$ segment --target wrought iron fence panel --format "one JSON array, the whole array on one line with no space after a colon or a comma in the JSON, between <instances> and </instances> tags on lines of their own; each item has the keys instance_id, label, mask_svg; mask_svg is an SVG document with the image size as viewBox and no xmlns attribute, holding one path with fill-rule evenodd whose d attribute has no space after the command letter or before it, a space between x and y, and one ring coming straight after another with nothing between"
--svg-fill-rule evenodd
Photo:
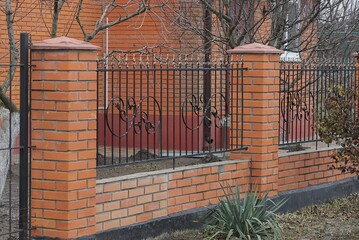
<instances>
[{"instance_id":1,"label":"wrought iron fence panel","mask_svg":"<svg viewBox=\"0 0 359 240\"><path fill-rule=\"evenodd\" d=\"M321 140L316 131L316 120L322 117L325 112L323 107L330 91L339 86L345 88L357 89L357 83L358 79L356 66L353 61L349 61L333 59L320 59L312 62L282 62L280 69L280 99L279 144L284 145L308 143L313 142L317 143Z\"/></svg>"},{"instance_id":2,"label":"wrought iron fence panel","mask_svg":"<svg viewBox=\"0 0 359 240\"><path fill-rule=\"evenodd\" d=\"M222 153L232 150L243 149L242 141L229 141L231 132L236 132L239 140L242 135L243 130L240 117L236 116L236 129L230 126L231 113L230 108L230 91L234 85L237 95L242 91L243 85L237 84L243 82L242 75L243 68L241 63L234 63L230 64L221 60L214 63L206 63L185 59L164 59L159 56L145 56L132 57L127 56L107 58L106 60L98 62L98 93L97 116L98 120L97 129L97 166L103 166L124 165L133 163L160 160L174 160L178 158L201 156L210 153ZM234 76L238 79L231 81ZM236 114L242 113L239 109ZM240 103L237 107L242 108ZM237 83L231 85L232 81Z\"/></svg>"}]
</instances>

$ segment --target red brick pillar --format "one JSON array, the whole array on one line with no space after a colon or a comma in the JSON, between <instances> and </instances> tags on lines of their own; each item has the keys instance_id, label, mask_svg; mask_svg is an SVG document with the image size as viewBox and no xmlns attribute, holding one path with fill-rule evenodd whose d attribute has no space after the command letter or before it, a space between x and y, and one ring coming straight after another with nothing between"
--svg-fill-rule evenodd
<instances>
[{"instance_id":1,"label":"red brick pillar","mask_svg":"<svg viewBox=\"0 0 359 240\"><path fill-rule=\"evenodd\" d=\"M248 151L235 152L231 153L231 159L251 159L251 167L252 183L257 185L260 192L270 191L270 195L277 195L278 191L277 180L278 182L278 144L279 100L279 62L282 51L269 46L261 45L263 44L251 43L253 44L244 45L228 51L231 55L242 55L244 67L249 69L243 73L244 90L244 128L243 137L244 145L248 147ZM231 101L231 106L235 108L238 101ZM235 114L240 114L240 110L238 107L238 113L232 113L231 117L236 118ZM234 128L238 128L233 124L238 124L234 120L230 122ZM241 81L241 79L233 78L232 81Z\"/></svg>"},{"instance_id":2,"label":"red brick pillar","mask_svg":"<svg viewBox=\"0 0 359 240\"><path fill-rule=\"evenodd\" d=\"M64 37L52 39L34 43L32 57L34 66L32 76L32 146L36 147L32 151L33 160L32 165L32 226L36 228L33 232L33 236L38 237L66 239L94 235L96 231L95 228L96 162L96 59L98 47L88 43Z\"/></svg>"}]
</instances>

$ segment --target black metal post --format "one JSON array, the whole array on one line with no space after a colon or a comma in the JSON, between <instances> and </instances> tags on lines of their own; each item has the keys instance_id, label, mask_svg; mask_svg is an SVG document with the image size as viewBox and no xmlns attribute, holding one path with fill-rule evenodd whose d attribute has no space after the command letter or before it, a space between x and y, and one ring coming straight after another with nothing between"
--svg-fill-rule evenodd
<instances>
[{"instance_id":1,"label":"black metal post","mask_svg":"<svg viewBox=\"0 0 359 240\"><path fill-rule=\"evenodd\" d=\"M28 79L29 75L28 54L28 33L21 33L20 36L20 165L19 169L20 175L19 198L19 226L20 232L19 239L27 239L28 233L27 233L29 217L28 216L28 198L29 184L28 177L29 175L28 162L28 114L29 110L28 105Z\"/></svg>"},{"instance_id":2,"label":"black metal post","mask_svg":"<svg viewBox=\"0 0 359 240\"><path fill-rule=\"evenodd\" d=\"M211 137L211 131L210 126L208 126L211 117L210 112L210 107L211 89L212 85L211 80L211 60L212 48L211 41L212 35L211 37L212 31L212 13L208 7L204 6L204 63L204 69L203 78L204 82L203 84L203 88L205 119L203 126L204 128L204 142L203 151L210 150L212 138ZM208 119L208 121L205 120Z\"/></svg>"}]
</instances>

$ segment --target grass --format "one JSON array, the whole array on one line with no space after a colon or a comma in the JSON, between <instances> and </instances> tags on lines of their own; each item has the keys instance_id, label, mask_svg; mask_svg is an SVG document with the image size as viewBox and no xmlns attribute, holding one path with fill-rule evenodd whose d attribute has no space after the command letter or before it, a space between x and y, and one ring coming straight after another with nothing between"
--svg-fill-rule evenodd
<instances>
[{"instance_id":1,"label":"grass","mask_svg":"<svg viewBox=\"0 0 359 240\"><path fill-rule=\"evenodd\" d=\"M289 240L359 240L359 194L352 194L344 198L330 201L324 204L309 206L293 213L281 214L279 216L279 220L284 232L284 239ZM179 231L172 233L167 233L155 238L149 238L145 240L197 240L204 239L209 236L208 232L204 229L200 230L193 230ZM231 238L231 240L235 240L239 238Z\"/></svg>"}]
</instances>

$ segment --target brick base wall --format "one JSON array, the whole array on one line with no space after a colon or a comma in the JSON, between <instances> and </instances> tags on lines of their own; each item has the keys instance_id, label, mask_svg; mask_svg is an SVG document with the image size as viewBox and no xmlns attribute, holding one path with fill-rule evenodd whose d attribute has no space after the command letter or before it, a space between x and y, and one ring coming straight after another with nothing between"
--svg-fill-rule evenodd
<instances>
[{"instance_id":1,"label":"brick base wall","mask_svg":"<svg viewBox=\"0 0 359 240\"><path fill-rule=\"evenodd\" d=\"M333 159L331 158L332 150L327 148L326 150L310 151L299 153L295 153L285 154L279 157L279 164L278 168L279 172L278 179L278 188L279 192L283 191L292 190L309 186L336 181L353 176L349 174L343 174L338 170L332 170L328 168L333 164Z\"/></svg>"},{"instance_id":2,"label":"brick base wall","mask_svg":"<svg viewBox=\"0 0 359 240\"><path fill-rule=\"evenodd\" d=\"M183 211L218 203L219 199L223 194L219 183L228 183L233 187L236 183L240 184L242 192L247 192L251 181L250 162L233 160L179 168L174 170L170 169L129 175L120 177L97 180L96 215L96 227L99 232L148 221ZM342 174L337 170L328 169L333 162L331 158L332 149L321 150L296 153L282 154L279 158L278 192L303 188L309 186L332 182L351 177L349 174Z\"/></svg>"},{"instance_id":3,"label":"brick base wall","mask_svg":"<svg viewBox=\"0 0 359 240\"><path fill-rule=\"evenodd\" d=\"M240 184L242 193L249 189L249 179L250 174L248 161L226 161L219 162L179 168L174 170L170 169L146 173L142 173L119 177L100 180L97 180L97 195L96 199L97 203L96 224L98 232L147 221L179 212L218 203L219 199L223 194L219 183L227 184L233 186L237 183Z\"/></svg>"}]
</instances>

